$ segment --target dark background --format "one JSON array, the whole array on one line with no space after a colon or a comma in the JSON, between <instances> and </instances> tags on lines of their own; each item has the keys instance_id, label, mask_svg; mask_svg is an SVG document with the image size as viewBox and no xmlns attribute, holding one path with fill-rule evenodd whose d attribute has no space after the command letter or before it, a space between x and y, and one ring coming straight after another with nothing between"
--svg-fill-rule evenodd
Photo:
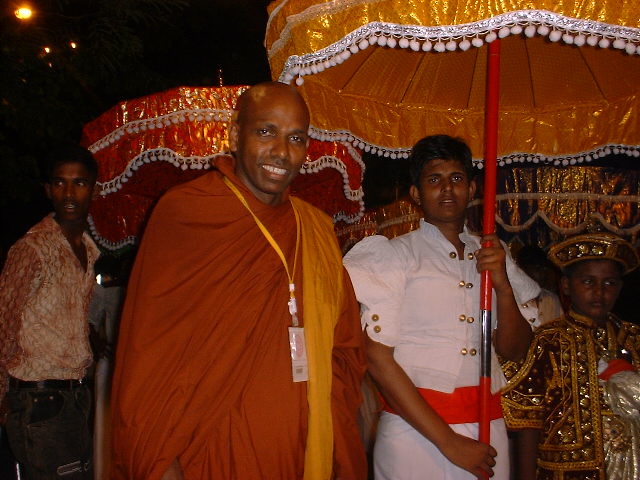
<instances>
[{"instance_id":1,"label":"dark background","mask_svg":"<svg viewBox=\"0 0 640 480\"><path fill-rule=\"evenodd\" d=\"M263 43L269 0L33 0L29 2L35 14L29 21L19 21L13 11L27 2L7 0L0 2L0 225L0 260L14 241L49 211L49 203L43 196L41 172L46 151L57 142L78 142L83 125L121 101L180 86L201 86L251 84L270 79L269 65ZM71 40L77 43L77 49L70 48ZM46 46L52 50L47 54L42 50Z\"/></svg>"}]
</instances>

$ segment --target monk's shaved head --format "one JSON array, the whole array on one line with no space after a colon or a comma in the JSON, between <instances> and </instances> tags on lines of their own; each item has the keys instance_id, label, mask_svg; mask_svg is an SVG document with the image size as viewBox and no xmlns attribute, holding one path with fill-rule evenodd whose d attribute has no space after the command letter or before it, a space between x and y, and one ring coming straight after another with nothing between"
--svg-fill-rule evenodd
<instances>
[{"instance_id":1,"label":"monk's shaved head","mask_svg":"<svg viewBox=\"0 0 640 480\"><path fill-rule=\"evenodd\" d=\"M279 82L264 82L256 85L243 92L238 98L236 108L236 121L241 124L246 118L247 113L254 110L263 102L273 96L284 96L280 98L288 96L299 104L301 108L305 111L307 116L309 115L307 106L303 98L295 88L287 84Z\"/></svg>"}]
</instances>

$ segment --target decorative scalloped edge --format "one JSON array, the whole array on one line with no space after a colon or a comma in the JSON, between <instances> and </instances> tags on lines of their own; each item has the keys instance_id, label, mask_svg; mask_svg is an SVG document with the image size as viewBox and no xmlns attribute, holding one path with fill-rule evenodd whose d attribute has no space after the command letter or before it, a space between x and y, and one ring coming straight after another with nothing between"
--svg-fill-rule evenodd
<instances>
[{"instance_id":1,"label":"decorative scalloped edge","mask_svg":"<svg viewBox=\"0 0 640 480\"><path fill-rule=\"evenodd\" d=\"M194 109L186 109L180 110L156 117L128 122L101 138L88 147L91 152L95 153L117 142L126 135L138 134L141 131L160 129L173 125L186 122L188 120L192 122L199 121L214 122L229 122L232 112L228 109L215 109L211 108L201 109L196 108Z\"/></svg>"},{"instance_id":2,"label":"decorative scalloped edge","mask_svg":"<svg viewBox=\"0 0 640 480\"><path fill-rule=\"evenodd\" d=\"M466 24L442 26L401 25L383 22L372 22L358 28L336 42L318 51L301 55L292 55L286 61L279 78L282 82L289 83L297 76L296 83L301 86L305 75L317 73L340 64L352 55L373 45L386 46L390 48L409 48L415 51L432 51L439 52L452 51L457 49L466 50L473 46L478 48L499 38L504 38L510 35L523 35L530 37L537 35L548 37L551 42L563 41L568 44L595 46L623 50L628 54L640 54L640 29L609 24L597 21L573 18L544 10L517 10L486 19ZM270 59L289 40L291 24L295 20L289 17L288 22L279 39L273 43L268 53Z\"/></svg>"},{"instance_id":3,"label":"decorative scalloped edge","mask_svg":"<svg viewBox=\"0 0 640 480\"><path fill-rule=\"evenodd\" d=\"M87 218L89 226L89 229L91 236L97 244L109 251L117 251L125 247L130 246L136 245L138 241L136 236L129 236L122 240L118 242L113 242L106 239L99 234L96 227L92 216L89 214Z\"/></svg>"},{"instance_id":4,"label":"decorative scalloped edge","mask_svg":"<svg viewBox=\"0 0 640 480\"><path fill-rule=\"evenodd\" d=\"M502 156L497 159L498 166L509 165L513 163L530 163L559 166L568 166L593 161L612 154L623 154L634 157L640 157L640 146L634 145L612 144L606 144L590 150L568 155L549 155L520 152L514 152ZM336 141L349 143L367 153L376 154L385 158L398 159L407 159L412 148L391 148L371 143L347 130L328 130L311 127L310 136L321 141ZM476 168L480 169L484 168L484 158L474 158L473 163Z\"/></svg>"},{"instance_id":5,"label":"decorative scalloped edge","mask_svg":"<svg viewBox=\"0 0 640 480\"><path fill-rule=\"evenodd\" d=\"M196 156L184 157L169 148L157 148L144 151L129 162L121 174L105 182L96 182L102 197L119 191L140 167L145 164L158 161L164 161L172 164L177 168L184 170L191 169L210 169L214 158L228 153L223 152L208 156ZM364 210L362 186L356 190L351 189L346 165L339 158L329 155L325 155L314 161L306 161L300 169L300 173L305 174L315 173L326 168L334 168L343 176L343 189L347 200L361 203L361 211ZM350 149L350 153L359 164L364 168L364 164L356 151Z\"/></svg>"},{"instance_id":6,"label":"decorative scalloped edge","mask_svg":"<svg viewBox=\"0 0 640 480\"><path fill-rule=\"evenodd\" d=\"M112 179L105 182L95 182L100 190L100 195L105 196L111 193L114 193L121 189L123 186L139 167L145 164L157 161L165 161L172 164L177 168L184 170L191 169L209 169L211 166L211 162L216 156L223 155L220 153L209 156L196 156L184 157L169 148L155 148L143 152L130 160L122 173Z\"/></svg>"},{"instance_id":7,"label":"decorative scalloped edge","mask_svg":"<svg viewBox=\"0 0 640 480\"><path fill-rule=\"evenodd\" d=\"M279 78L280 82L291 83L294 79L297 85L304 84L304 76L318 73L341 64L352 55L375 44L384 47L440 52L478 48L497 39L513 35L524 35L530 38L537 35L548 37L550 41L585 46L620 49L630 55L640 55L640 29L607 24L602 22L572 18L544 10L518 10L475 22L460 25L436 26L401 25L382 22L372 22L356 29L338 41L318 51L302 55L292 55L287 59ZM395 149L373 144L345 130L332 131L316 129L311 135L321 140L336 139L352 143L365 151L392 158L407 158L409 148ZM587 161L598 149L570 156L549 157L542 155L526 154L518 152L501 157L502 164L508 164L524 156L534 163L572 164ZM307 18L312 18L319 12L308 10L300 14L289 17L281 36L272 46L269 52L269 58L288 41L291 26ZM318 8L344 9L343 1L341 5L318 6ZM480 169L482 161L476 158L475 163ZM349 5L363 2L354 0Z\"/></svg>"},{"instance_id":8,"label":"decorative scalloped edge","mask_svg":"<svg viewBox=\"0 0 640 480\"><path fill-rule=\"evenodd\" d=\"M518 233L529 229L534 222L539 218L543 220L548 227L555 232L564 235L575 235L585 230L590 223L589 219L597 219L600 224L609 231L621 236L636 237L640 230L640 224L627 228L619 228L607 222L603 215L598 212L591 213L588 220L579 224L574 227L561 227L557 225L541 210L537 210L527 221L520 225L511 225L506 223L497 213L494 220L506 231L512 233ZM362 225L350 225L346 227L338 229L336 233L338 238L349 237L352 233L367 230L376 231L378 234L385 229L393 226L419 220L421 216L419 212L412 214L408 214L379 223L372 221ZM360 240L356 238L349 240L343 245L343 250L356 243ZM530 195L546 196L549 194L532 194ZM608 198L599 198L600 201L608 200ZM634 199L630 201L634 204Z\"/></svg>"},{"instance_id":9,"label":"decorative scalloped edge","mask_svg":"<svg viewBox=\"0 0 640 480\"><path fill-rule=\"evenodd\" d=\"M582 200L603 202L612 203L640 203L640 195L613 195L582 192L570 192L554 193L536 192L526 193L514 192L512 193L498 194L496 197L496 202L518 200L538 200L542 199L547 200ZM478 198L471 201L467 207L479 206L483 203L483 199Z\"/></svg>"},{"instance_id":10,"label":"decorative scalloped edge","mask_svg":"<svg viewBox=\"0 0 640 480\"><path fill-rule=\"evenodd\" d=\"M575 227L565 228L555 225L544 212L537 210L526 222L519 226L514 226L506 224L502 219L496 216L496 222L500 224L506 231L513 233L519 232L528 229L537 218L541 218L553 231L565 235L571 235L579 233L585 230L589 224L589 220L581 223ZM595 218L608 230L620 236L635 236L640 230L640 224L634 226L629 228L618 228L608 223L601 213L595 212L590 215L589 218Z\"/></svg>"},{"instance_id":11,"label":"decorative scalloped edge","mask_svg":"<svg viewBox=\"0 0 640 480\"><path fill-rule=\"evenodd\" d=\"M106 182L97 182L101 197L119 191L138 168L144 164L159 161L165 161L172 164L177 168L185 169L209 169L215 157L227 154L223 152L208 156L183 157L172 150L167 148L158 148L145 151L130 161L121 174ZM348 201L358 202L359 208L358 213L350 214L341 211L332 216L334 223L341 221L351 224L356 222L362 217L364 212L363 191L361 187L356 190L351 190L346 165L337 157L326 155L312 162L305 162L300 170L300 174L311 174L327 168L334 168L343 176L343 191ZM129 245L137 244L137 237L130 236L119 242L112 242L100 236L91 217L89 217L89 225L92 236L100 245L109 250L115 251ZM364 163L356 150L349 145L345 144L355 161L364 168Z\"/></svg>"}]
</instances>

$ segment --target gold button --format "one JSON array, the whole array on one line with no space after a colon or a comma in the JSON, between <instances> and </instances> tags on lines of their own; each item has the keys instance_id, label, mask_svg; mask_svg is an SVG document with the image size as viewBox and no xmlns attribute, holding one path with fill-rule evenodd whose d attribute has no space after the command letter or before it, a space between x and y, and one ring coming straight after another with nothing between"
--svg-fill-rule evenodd
<instances>
[{"instance_id":1,"label":"gold button","mask_svg":"<svg viewBox=\"0 0 640 480\"><path fill-rule=\"evenodd\" d=\"M475 349L471 349L469 353L470 353L471 356L475 356L477 354L477 350Z\"/></svg>"},{"instance_id":2,"label":"gold button","mask_svg":"<svg viewBox=\"0 0 640 480\"><path fill-rule=\"evenodd\" d=\"M464 287L465 285L465 281L463 280L462 279L459 283L459 287Z\"/></svg>"},{"instance_id":3,"label":"gold button","mask_svg":"<svg viewBox=\"0 0 640 480\"><path fill-rule=\"evenodd\" d=\"M526 303L525 303L520 306L523 308L527 308L530 306Z\"/></svg>"},{"instance_id":4,"label":"gold button","mask_svg":"<svg viewBox=\"0 0 640 480\"><path fill-rule=\"evenodd\" d=\"M473 288L473 284L472 283L468 283L464 286L469 289L472 288Z\"/></svg>"},{"instance_id":5,"label":"gold button","mask_svg":"<svg viewBox=\"0 0 640 480\"><path fill-rule=\"evenodd\" d=\"M462 348L460 352L462 355L466 355L468 352L466 348Z\"/></svg>"},{"instance_id":6,"label":"gold button","mask_svg":"<svg viewBox=\"0 0 640 480\"><path fill-rule=\"evenodd\" d=\"M459 315L459 320L461 321L465 321L466 317L466 315L462 314Z\"/></svg>"},{"instance_id":7,"label":"gold button","mask_svg":"<svg viewBox=\"0 0 640 480\"><path fill-rule=\"evenodd\" d=\"M474 254L472 253L468 253L468 259L471 260L474 258Z\"/></svg>"},{"instance_id":8,"label":"gold button","mask_svg":"<svg viewBox=\"0 0 640 480\"><path fill-rule=\"evenodd\" d=\"M375 333L379 333L381 331L381 327L379 326L375 326L373 330L374 330Z\"/></svg>"},{"instance_id":9,"label":"gold button","mask_svg":"<svg viewBox=\"0 0 640 480\"><path fill-rule=\"evenodd\" d=\"M374 322L379 320L379 316L377 314L373 314L371 318Z\"/></svg>"},{"instance_id":10,"label":"gold button","mask_svg":"<svg viewBox=\"0 0 640 480\"><path fill-rule=\"evenodd\" d=\"M468 323L473 323L475 319L473 318L475 317L468 317L467 320Z\"/></svg>"},{"instance_id":11,"label":"gold button","mask_svg":"<svg viewBox=\"0 0 640 480\"><path fill-rule=\"evenodd\" d=\"M457 256L458 255L454 252L450 252L449 254L450 258L455 259Z\"/></svg>"}]
</instances>

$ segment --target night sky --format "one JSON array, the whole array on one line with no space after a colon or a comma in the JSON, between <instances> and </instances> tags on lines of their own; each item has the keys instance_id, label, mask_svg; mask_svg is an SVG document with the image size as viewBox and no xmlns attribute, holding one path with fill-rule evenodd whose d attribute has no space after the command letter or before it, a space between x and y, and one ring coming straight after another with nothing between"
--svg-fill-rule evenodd
<instances>
[{"instance_id":1,"label":"night sky","mask_svg":"<svg viewBox=\"0 0 640 480\"><path fill-rule=\"evenodd\" d=\"M192 0L189 7L176 17L170 29L160 28L150 28L144 36L145 60L150 68L174 80L176 85L218 85L218 69L222 69L223 80L225 85L251 84L270 79L270 75L266 52L263 45L265 30L268 17L267 10L268 0Z\"/></svg>"},{"instance_id":2,"label":"night sky","mask_svg":"<svg viewBox=\"0 0 640 480\"><path fill-rule=\"evenodd\" d=\"M57 98L68 111L56 110L55 106L44 113L39 99L29 99L33 88L46 82L41 73L31 71L25 77L31 86L22 92L13 87L21 83L10 79L8 75L21 75L21 68L2 70L6 76L0 84L4 89L0 94L2 100L9 99L1 108L8 107L0 116L3 122L0 126L0 174L6 177L0 201L0 259L11 244L51 209L40 186L33 184L40 181L39 173L20 174L24 160L20 155L28 155L40 164L55 133L46 132L41 125L30 121L30 116L51 118L43 124L45 129L54 122L75 122L73 137L79 139L81 125L100 115L119 102L181 86L218 86L220 69L224 85L249 85L271 79L266 52L263 46L269 0L188 0L183 8L173 11L168 22L153 23L144 18L135 23L135 32L141 42L140 68L125 65L114 78L101 83L93 81L86 90L90 95L84 97L78 84L70 87L80 94L71 97L68 93L52 93L49 98ZM99 5L110 5L111 0L88 1L84 0L33 0L29 3L37 13L28 23L16 22L13 11L24 2L12 0L0 4L0 31L8 35L1 46L4 61L26 63L21 60L11 60L10 55L26 41L33 41L36 48L41 48L45 37L57 40L62 47L69 39L68 29L72 27L86 36L96 29L94 14ZM26 192L12 197L6 186L20 185L14 190ZM16 122L10 110L15 107L22 117L23 122ZM42 32L41 36L27 35L35 26ZM98 64L88 68L95 73ZM56 74L55 68L44 75Z\"/></svg>"}]
</instances>

